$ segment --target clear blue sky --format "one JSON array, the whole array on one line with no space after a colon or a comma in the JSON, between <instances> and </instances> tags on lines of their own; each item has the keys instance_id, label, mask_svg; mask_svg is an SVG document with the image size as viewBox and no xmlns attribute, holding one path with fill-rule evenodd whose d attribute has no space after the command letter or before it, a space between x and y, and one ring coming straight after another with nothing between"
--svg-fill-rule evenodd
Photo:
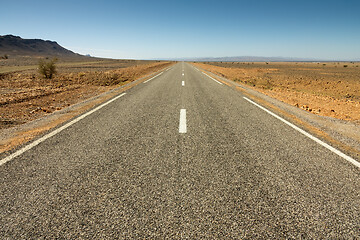
<instances>
[{"instance_id":1,"label":"clear blue sky","mask_svg":"<svg viewBox=\"0 0 360 240\"><path fill-rule=\"evenodd\" d=\"M254 1L202 0L163 1L149 0L108 1L104 0L63 0L59 1L43 0L0 0L1 11L0 18L0 35L11 34L27 38L38 38L57 41L60 45L79 53L102 57L146 59L153 58L202 57L245 56L274 56L348 60L353 59L360 59L360 0L332 0L258 0Z\"/></svg>"}]
</instances>

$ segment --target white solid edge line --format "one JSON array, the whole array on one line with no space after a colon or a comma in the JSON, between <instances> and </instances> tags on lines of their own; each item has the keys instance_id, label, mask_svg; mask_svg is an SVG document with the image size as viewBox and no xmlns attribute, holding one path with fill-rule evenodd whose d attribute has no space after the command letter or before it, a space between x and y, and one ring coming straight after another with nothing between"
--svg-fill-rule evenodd
<instances>
[{"instance_id":1,"label":"white solid edge line","mask_svg":"<svg viewBox=\"0 0 360 240\"><path fill-rule=\"evenodd\" d=\"M179 130L179 133L185 133L187 132L186 119L186 109L181 109L180 112Z\"/></svg>"},{"instance_id":2,"label":"white solid edge line","mask_svg":"<svg viewBox=\"0 0 360 240\"><path fill-rule=\"evenodd\" d=\"M85 113L68 123L59 128L58 128L42 137L33 142L28 145L27 145L10 155L0 160L0 166L9 161L10 161L16 157L36 146L47 139L55 135L69 127L79 121L91 114L95 112L114 101L121 97L125 95L127 93L122 93L122 94L118 96L113 98L105 103L104 103L90 111Z\"/></svg>"},{"instance_id":3,"label":"white solid edge line","mask_svg":"<svg viewBox=\"0 0 360 240\"><path fill-rule=\"evenodd\" d=\"M245 97L243 97L244 99L258 107L274 117L278 119L289 126L306 136L316 142L334 153L343 158L354 165L360 168L360 162L357 161L351 157L336 149L328 144L324 142L312 135L300 128L284 119L272 112L258 104L251 100Z\"/></svg>"},{"instance_id":4,"label":"white solid edge line","mask_svg":"<svg viewBox=\"0 0 360 240\"><path fill-rule=\"evenodd\" d=\"M182 86L185 86L185 82L183 80L182 82Z\"/></svg>"},{"instance_id":5,"label":"white solid edge line","mask_svg":"<svg viewBox=\"0 0 360 240\"><path fill-rule=\"evenodd\" d=\"M205 75L219 84L221 85L224 84L215 79L203 72L204 76Z\"/></svg>"},{"instance_id":6,"label":"white solid edge line","mask_svg":"<svg viewBox=\"0 0 360 240\"><path fill-rule=\"evenodd\" d=\"M162 72L157 75L143 82L144 83L146 83L161 75L162 74L164 73Z\"/></svg>"}]
</instances>

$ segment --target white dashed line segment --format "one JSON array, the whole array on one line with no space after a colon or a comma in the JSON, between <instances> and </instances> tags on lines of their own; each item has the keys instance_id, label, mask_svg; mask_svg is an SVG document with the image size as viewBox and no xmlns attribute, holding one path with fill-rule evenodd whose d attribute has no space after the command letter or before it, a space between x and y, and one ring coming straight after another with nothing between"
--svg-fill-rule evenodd
<instances>
[{"instance_id":1,"label":"white dashed line segment","mask_svg":"<svg viewBox=\"0 0 360 240\"><path fill-rule=\"evenodd\" d=\"M179 130L179 133L185 133L187 132L186 117L186 109L181 109L180 112Z\"/></svg>"}]
</instances>

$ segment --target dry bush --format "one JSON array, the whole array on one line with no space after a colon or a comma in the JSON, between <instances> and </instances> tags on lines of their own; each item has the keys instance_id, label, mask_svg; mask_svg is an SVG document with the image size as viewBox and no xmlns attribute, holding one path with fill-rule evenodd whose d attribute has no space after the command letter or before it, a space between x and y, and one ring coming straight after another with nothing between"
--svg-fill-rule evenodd
<instances>
[{"instance_id":1,"label":"dry bush","mask_svg":"<svg viewBox=\"0 0 360 240\"><path fill-rule=\"evenodd\" d=\"M38 70L41 75L47 79L52 79L54 74L56 74L56 68L55 64L57 60L56 58L53 59L49 61L41 60L40 59L38 66Z\"/></svg>"}]
</instances>

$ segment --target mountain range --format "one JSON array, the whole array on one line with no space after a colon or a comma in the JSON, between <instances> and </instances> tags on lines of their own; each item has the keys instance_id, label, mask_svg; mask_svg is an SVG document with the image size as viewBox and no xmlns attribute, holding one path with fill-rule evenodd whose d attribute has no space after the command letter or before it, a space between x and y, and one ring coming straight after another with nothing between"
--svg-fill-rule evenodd
<instances>
[{"instance_id":1,"label":"mountain range","mask_svg":"<svg viewBox=\"0 0 360 240\"><path fill-rule=\"evenodd\" d=\"M67 49L59 45L58 42L39 39L24 39L18 36L9 35L0 36L0 55L17 56L41 56L64 57L80 57L82 56Z\"/></svg>"},{"instance_id":2,"label":"mountain range","mask_svg":"<svg viewBox=\"0 0 360 240\"><path fill-rule=\"evenodd\" d=\"M11 57L18 56L31 56L52 57L81 58L86 56L75 53L59 45L57 42L53 41L38 39L24 39L18 36L10 35L0 36L0 56L7 55ZM246 56L234 56L232 57L213 57L191 58L175 58L151 59L154 60L162 60L185 61L212 62L217 62L221 61L228 62L290 62L313 61L325 61L320 59L304 58L275 57ZM354 61L360 61L360 58L353 60Z\"/></svg>"}]
</instances>

